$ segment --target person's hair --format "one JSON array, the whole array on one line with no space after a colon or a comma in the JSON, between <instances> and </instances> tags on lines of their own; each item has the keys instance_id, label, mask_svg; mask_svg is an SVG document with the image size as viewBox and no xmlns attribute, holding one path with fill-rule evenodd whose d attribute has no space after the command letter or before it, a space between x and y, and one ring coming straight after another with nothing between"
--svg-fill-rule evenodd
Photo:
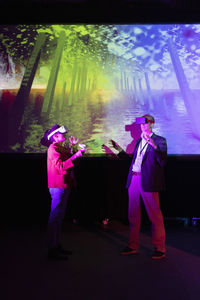
<instances>
[{"instance_id":1,"label":"person's hair","mask_svg":"<svg viewBox=\"0 0 200 300\"><path fill-rule=\"evenodd\" d=\"M153 121L155 124L155 119L152 115L148 114L146 114L142 117L148 118L146 119Z\"/></svg>"},{"instance_id":2,"label":"person's hair","mask_svg":"<svg viewBox=\"0 0 200 300\"><path fill-rule=\"evenodd\" d=\"M54 138L54 134L53 136L51 136L49 140L51 143L55 142Z\"/></svg>"},{"instance_id":3,"label":"person's hair","mask_svg":"<svg viewBox=\"0 0 200 300\"><path fill-rule=\"evenodd\" d=\"M47 139L49 132L49 130L46 130L44 134L44 135L40 141L40 142L43 146L48 147L52 144L53 140L50 139L49 141L48 138Z\"/></svg>"}]
</instances>

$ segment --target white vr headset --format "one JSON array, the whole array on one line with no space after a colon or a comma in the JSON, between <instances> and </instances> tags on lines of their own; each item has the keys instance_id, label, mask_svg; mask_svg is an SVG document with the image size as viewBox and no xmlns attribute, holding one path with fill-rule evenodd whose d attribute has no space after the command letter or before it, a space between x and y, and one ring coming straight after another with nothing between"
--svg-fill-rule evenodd
<instances>
[{"instance_id":1,"label":"white vr headset","mask_svg":"<svg viewBox=\"0 0 200 300\"><path fill-rule=\"evenodd\" d=\"M47 138L49 141L51 137L57 132L64 133L68 132L68 129L64 126L62 126L58 128L50 133L47 137Z\"/></svg>"}]
</instances>

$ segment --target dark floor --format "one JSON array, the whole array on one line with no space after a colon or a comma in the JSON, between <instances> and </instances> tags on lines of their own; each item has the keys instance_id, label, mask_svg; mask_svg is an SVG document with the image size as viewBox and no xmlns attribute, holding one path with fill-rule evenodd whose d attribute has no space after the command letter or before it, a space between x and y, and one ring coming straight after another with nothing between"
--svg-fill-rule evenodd
<instances>
[{"instance_id":1,"label":"dark floor","mask_svg":"<svg viewBox=\"0 0 200 300\"><path fill-rule=\"evenodd\" d=\"M71 300L78 299L82 300L133 299L152 299L156 300L175 299L184 300L199 299L200 291L200 229L189 228L171 226L167 228L167 258L155 262L151 258L152 249L150 232L144 228L141 233L141 243L140 254L136 256L120 256L119 252L126 244L128 236L128 226L112 220L106 227L100 224L85 226L77 225L66 222L63 227L63 243L66 248L73 250L73 254L68 261L59 261L49 262L46 258L46 226L21 226L4 228L1 238L1 254L0 258L1 286L0 293L7 292L1 299L39 300L43 299L54 300Z\"/></svg>"}]
</instances>

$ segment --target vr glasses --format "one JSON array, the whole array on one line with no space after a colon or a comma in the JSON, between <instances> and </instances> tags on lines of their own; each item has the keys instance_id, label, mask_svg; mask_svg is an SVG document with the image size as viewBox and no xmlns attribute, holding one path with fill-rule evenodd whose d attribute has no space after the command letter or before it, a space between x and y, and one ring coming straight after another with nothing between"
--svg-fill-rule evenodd
<instances>
[{"instance_id":1,"label":"vr glasses","mask_svg":"<svg viewBox=\"0 0 200 300\"><path fill-rule=\"evenodd\" d=\"M139 117L137 118L136 119L135 124L141 124L152 123L156 123L152 120L150 120L146 117Z\"/></svg>"},{"instance_id":2,"label":"vr glasses","mask_svg":"<svg viewBox=\"0 0 200 300\"><path fill-rule=\"evenodd\" d=\"M51 132L47 137L47 138L49 141L51 137L57 132L63 133L67 133L68 131L67 127L63 126L60 126L60 127Z\"/></svg>"}]
</instances>

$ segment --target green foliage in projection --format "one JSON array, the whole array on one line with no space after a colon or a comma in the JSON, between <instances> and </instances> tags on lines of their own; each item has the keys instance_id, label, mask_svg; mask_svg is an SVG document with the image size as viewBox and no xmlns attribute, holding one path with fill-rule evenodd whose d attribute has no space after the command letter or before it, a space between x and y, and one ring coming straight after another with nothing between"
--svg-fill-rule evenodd
<instances>
[{"instance_id":1,"label":"green foliage in projection","mask_svg":"<svg viewBox=\"0 0 200 300\"><path fill-rule=\"evenodd\" d=\"M103 91L105 88L112 89L114 83L110 76L114 71L115 66L114 61L115 59L113 55L109 54L108 45L115 34L114 26L75 24L77 25L58 25L48 24L46 25L21 25L3 26L0 28L2 52L11 57L14 64L26 67L40 33L45 33L46 37L45 43L41 49L40 57L28 102L24 107L24 113L21 125L21 142L12 146L12 151L21 151L28 152L41 150L41 145L38 144L39 137L42 136L42 132L48 128L54 123L59 122L65 124L70 128L74 135L82 137L83 142L90 141L88 151L94 153L101 152L101 133L103 124L99 125L98 120L102 120L102 118L106 112L102 104L106 101ZM47 102L48 109L43 109L49 80L55 60L58 43L61 32L64 32L61 60L58 67L58 72L54 75L55 90L51 91L52 96L51 101ZM42 99L38 100L38 93ZM41 100L41 110L39 109Z\"/></svg>"},{"instance_id":2,"label":"green foliage in projection","mask_svg":"<svg viewBox=\"0 0 200 300\"><path fill-rule=\"evenodd\" d=\"M75 70L78 65L79 72L84 71L85 65L87 65L87 76L94 77L97 72L100 79L102 71L106 73L112 72L111 67L113 66L108 67L110 56L108 52L107 45L109 42L113 33L109 26L89 25L53 25L47 29L45 28L40 28L37 32L48 32L49 37L48 38L49 42L57 40L60 32L64 30L66 37L59 72L57 83L57 87L62 88L65 81L67 80L67 86L70 94L70 86L75 78L74 77ZM49 65L51 65L51 60L53 57L56 48L48 46L51 49L49 57ZM74 84L74 89L78 82L78 78ZM91 81L91 88L94 87L94 82ZM112 64L114 59L111 59Z\"/></svg>"},{"instance_id":3,"label":"green foliage in projection","mask_svg":"<svg viewBox=\"0 0 200 300\"><path fill-rule=\"evenodd\" d=\"M14 62L17 63L25 64L31 53L33 49L36 40L37 34L37 29L42 26L40 25L1 25L0 28L0 49L1 53L3 53L11 56L12 57Z\"/></svg>"},{"instance_id":4,"label":"green foliage in projection","mask_svg":"<svg viewBox=\"0 0 200 300\"><path fill-rule=\"evenodd\" d=\"M57 44L57 40L60 32L64 30L65 32L66 38L64 50L64 59L66 63L71 64L75 58L83 59L86 54L90 53L90 59L95 59L100 63L104 63L108 54L107 45L114 34L114 26L94 25L48 25L0 25L0 31L1 49L9 55L12 56L15 63L22 63L26 62L33 48L38 32L44 32L47 36L47 41L43 49L41 58L44 63L51 58L54 53Z\"/></svg>"}]
</instances>

